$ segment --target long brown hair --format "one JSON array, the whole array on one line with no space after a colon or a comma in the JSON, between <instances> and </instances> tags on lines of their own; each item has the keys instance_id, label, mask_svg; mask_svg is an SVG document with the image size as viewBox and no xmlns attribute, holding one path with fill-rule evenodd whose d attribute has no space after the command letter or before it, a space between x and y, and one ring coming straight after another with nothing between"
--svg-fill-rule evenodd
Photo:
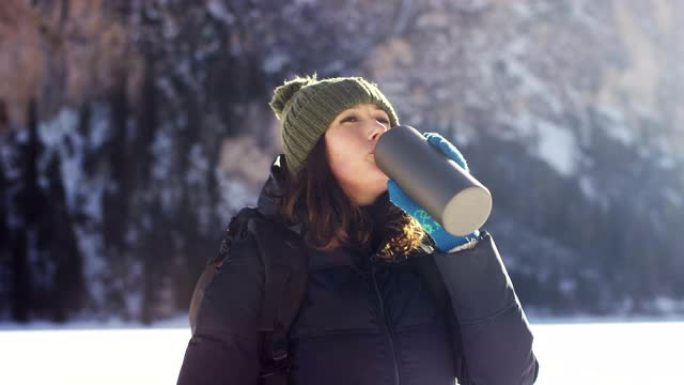
<instances>
[{"instance_id":1,"label":"long brown hair","mask_svg":"<svg viewBox=\"0 0 684 385\"><path fill-rule=\"evenodd\" d=\"M286 191L279 205L279 213L289 224L302 223L305 241L314 248L321 250L329 250L338 247L347 247L365 253L373 252L381 248L378 257L391 260L405 256L419 247L425 237L425 233L418 222L391 203L386 192L380 196L376 202L369 206L359 207L344 192L333 175L327 159L325 141L323 136L312 150L300 171L294 176L290 175L286 183Z\"/></svg>"}]
</instances>

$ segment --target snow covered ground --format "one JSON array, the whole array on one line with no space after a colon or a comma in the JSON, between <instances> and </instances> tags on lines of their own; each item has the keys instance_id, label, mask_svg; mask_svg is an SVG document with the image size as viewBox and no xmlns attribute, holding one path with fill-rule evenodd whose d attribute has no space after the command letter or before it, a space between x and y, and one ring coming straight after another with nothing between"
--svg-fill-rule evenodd
<instances>
[{"instance_id":1,"label":"snow covered ground","mask_svg":"<svg viewBox=\"0 0 684 385\"><path fill-rule=\"evenodd\" d=\"M47 325L32 325L27 328L13 329L11 325L0 325L0 384L7 385L41 384L62 385L75 385L142 384L149 385L174 384L190 333L188 328L178 327L178 321L174 327L159 327L148 329L118 328L98 329L78 329L79 325L69 325L67 329L43 328ZM681 352L684 345L684 321L672 322L641 322L619 323L604 322L564 323L532 323L535 340L535 352L542 364L538 384L547 385L582 384L621 385L684 384Z\"/></svg>"}]
</instances>

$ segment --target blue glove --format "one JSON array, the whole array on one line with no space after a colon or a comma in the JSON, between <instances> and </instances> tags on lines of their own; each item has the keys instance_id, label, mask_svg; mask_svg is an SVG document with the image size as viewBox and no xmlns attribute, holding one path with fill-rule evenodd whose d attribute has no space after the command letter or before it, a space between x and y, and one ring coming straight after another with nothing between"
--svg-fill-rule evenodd
<instances>
[{"instance_id":1,"label":"blue glove","mask_svg":"<svg viewBox=\"0 0 684 385\"><path fill-rule=\"evenodd\" d=\"M388 189L390 201L418 221L425 232L429 234L438 250L446 252L471 241L479 236L479 230L475 230L473 233L463 236L456 236L449 233L423 209L416 204L399 186L393 179L388 180ZM469 170L465 159L459 150L451 143L446 139L437 133L423 133L429 144L436 148L446 156L454 161L467 171Z\"/></svg>"}]
</instances>

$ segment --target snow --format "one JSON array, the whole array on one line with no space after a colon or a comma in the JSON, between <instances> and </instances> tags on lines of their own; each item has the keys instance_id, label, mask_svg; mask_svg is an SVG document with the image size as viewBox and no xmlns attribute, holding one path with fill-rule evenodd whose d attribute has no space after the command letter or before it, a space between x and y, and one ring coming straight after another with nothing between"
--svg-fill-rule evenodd
<instances>
[{"instance_id":1,"label":"snow","mask_svg":"<svg viewBox=\"0 0 684 385\"><path fill-rule=\"evenodd\" d=\"M93 324L68 324L65 329L56 329L51 324L35 324L15 330L17 325L0 325L0 362L4 363L0 375L0 384L15 385L48 383L52 385L165 384L175 383L190 334L185 318L179 318L153 328L126 328L124 324L106 324L107 329L92 329L103 325ZM534 350L540 362L540 372L537 385L595 384L626 385L647 384L672 385L681 383L679 347L684 346L684 322L679 320L667 322L583 322L561 323L550 321L531 323L534 336Z\"/></svg>"},{"instance_id":2,"label":"snow","mask_svg":"<svg viewBox=\"0 0 684 385\"><path fill-rule=\"evenodd\" d=\"M209 161L204 153L202 146L198 143L194 143L189 150L188 158L190 164L187 171L185 181L188 185L192 186L203 187L204 183L207 179L207 175L210 165Z\"/></svg>"},{"instance_id":3,"label":"snow","mask_svg":"<svg viewBox=\"0 0 684 385\"><path fill-rule=\"evenodd\" d=\"M230 26L235 23L236 19L235 15L234 15L225 8L224 2L217 0L210 0L207 4L207 10L210 15L226 24Z\"/></svg>"},{"instance_id":4,"label":"snow","mask_svg":"<svg viewBox=\"0 0 684 385\"><path fill-rule=\"evenodd\" d=\"M665 197L673 206L678 207L682 207L684 204L684 195L683 197L684 192L680 192L675 190L671 188L668 188L664 189L663 193Z\"/></svg>"},{"instance_id":5,"label":"snow","mask_svg":"<svg viewBox=\"0 0 684 385\"><path fill-rule=\"evenodd\" d=\"M250 188L248 184L238 178L233 177L224 173L217 171L216 175L220 188L221 193L217 207L219 215L223 224L228 224L233 215L240 209L247 206L254 207L257 205L257 200L258 192Z\"/></svg>"},{"instance_id":6,"label":"snow","mask_svg":"<svg viewBox=\"0 0 684 385\"><path fill-rule=\"evenodd\" d=\"M632 146L636 141L635 135L636 131L627 124L625 114L617 108L603 104L597 107L596 106L597 117L600 121L599 123L606 134L611 138L627 146Z\"/></svg>"},{"instance_id":7,"label":"snow","mask_svg":"<svg viewBox=\"0 0 684 385\"><path fill-rule=\"evenodd\" d=\"M83 258L83 270L84 278L87 283L89 298L95 302L98 306L106 303L107 299L106 296L107 290L105 282L100 278L107 273L108 267L102 255L102 250L104 250L104 242L103 235L83 226L77 226L75 229L79 249L82 254L90 258Z\"/></svg>"},{"instance_id":8,"label":"snow","mask_svg":"<svg viewBox=\"0 0 684 385\"><path fill-rule=\"evenodd\" d=\"M285 52L276 51L272 52L265 57L262 63L262 68L266 73L273 74L277 73L283 69L287 63L291 60L290 55Z\"/></svg>"},{"instance_id":9,"label":"snow","mask_svg":"<svg viewBox=\"0 0 684 385\"><path fill-rule=\"evenodd\" d=\"M156 131L154 140L151 146L151 152L154 160L151 172L154 178L159 181L168 181L172 174L172 161L171 157L173 153L173 135L171 131L172 130L165 126Z\"/></svg>"},{"instance_id":10,"label":"snow","mask_svg":"<svg viewBox=\"0 0 684 385\"><path fill-rule=\"evenodd\" d=\"M38 130L42 143L48 148L43 158L50 158L51 152L56 151L59 153L62 179L66 196L65 198L67 206L72 213L76 209L76 200L79 186L83 179L82 154L81 148L83 147L82 138L78 135L75 132L79 122L78 113L74 108L62 108L54 119L42 123L38 126ZM78 150L70 151L66 143L67 139L71 141L73 146Z\"/></svg>"},{"instance_id":11,"label":"snow","mask_svg":"<svg viewBox=\"0 0 684 385\"><path fill-rule=\"evenodd\" d=\"M560 174L567 177L573 177L577 175L578 162L577 155L578 143L571 129L559 125L549 120L538 119L528 114L522 114L508 120L514 125L516 131L508 134L518 135L528 141L535 143L534 151L539 158L547 163Z\"/></svg>"},{"instance_id":12,"label":"snow","mask_svg":"<svg viewBox=\"0 0 684 385\"><path fill-rule=\"evenodd\" d=\"M77 330L61 331L43 330L23 332L0 332L2 343L0 350L0 359L3 364L3 369L0 373L0 382L6 385L41 384L65 385L92 384L174 384L182 361L184 348L189 336L189 329L159 329L153 330L137 329L131 330L121 329L119 330Z\"/></svg>"},{"instance_id":13,"label":"snow","mask_svg":"<svg viewBox=\"0 0 684 385\"><path fill-rule=\"evenodd\" d=\"M575 174L576 165L575 156L575 152L578 147L575 139L570 130L565 128L560 127L548 121L540 121L538 124L538 137L539 143L538 148L539 156L547 162L562 175L567 176L571 176Z\"/></svg>"},{"instance_id":14,"label":"snow","mask_svg":"<svg viewBox=\"0 0 684 385\"><path fill-rule=\"evenodd\" d=\"M592 179L583 174L578 177L579 181L579 186L585 197L589 198L590 200L595 201L599 199L600 195Z\"/></svg>"},{"instance_id":15,"label":"snow","mask_svg":"<svg viewBox=\"0 0 684 385\"><path fill-rule=\"evenodd\" d=\"M660 322L658 323L626 323L564 324L543 324L533 325L533 332L535 336L534 349L540 361L540 373L537 384L614 384L625 385L648 384L682 384L682 375L679 369L681 362L679 349L684 341L684 322Z\"/></svg>"}]
</instances>

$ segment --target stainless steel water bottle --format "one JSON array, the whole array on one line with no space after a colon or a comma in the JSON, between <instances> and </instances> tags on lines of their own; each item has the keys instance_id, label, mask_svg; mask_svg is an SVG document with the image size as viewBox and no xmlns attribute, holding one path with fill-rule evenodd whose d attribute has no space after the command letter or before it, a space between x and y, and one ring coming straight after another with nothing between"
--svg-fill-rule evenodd
<instances>
[{"instance_id":1,"label":"stainless steel water bottle","mask_svg":"<svg viewBox=\"0 0 684 385\"><path fill-rule=\"evenodd\" d=\"M425 137L417 130L410 126L396 126L383 134L375 147L375 161L379 168L399 185L403 191L438 222L447 232L460 237L480 228L486 221L492 209L492 197L488 189L455 162L428 143Z\"/></svg>"}]
</instances>

